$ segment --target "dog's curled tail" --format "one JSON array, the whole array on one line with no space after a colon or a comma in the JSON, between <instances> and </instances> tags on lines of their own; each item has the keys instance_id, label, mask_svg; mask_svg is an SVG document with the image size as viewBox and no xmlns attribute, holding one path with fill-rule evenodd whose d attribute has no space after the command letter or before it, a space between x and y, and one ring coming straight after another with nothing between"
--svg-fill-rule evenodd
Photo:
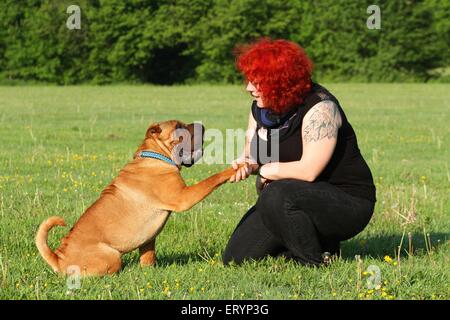
<instances>
[{"instance_id":1,"label":"dog's curled tail","mask_svg":"<svg viewBox=\"0 0 450 320\"><path fill-rule=\"evenodd\" d=\"M47 242L47 238L48 232L51 229L55 226L66 226L65 221L61 217L53 216L42 222L38 230L35 241L37 247L39 252L43 258L52 268L54 272L59 272L59 268L58 257L49 247Z\"/></svg>"}]
</instances>

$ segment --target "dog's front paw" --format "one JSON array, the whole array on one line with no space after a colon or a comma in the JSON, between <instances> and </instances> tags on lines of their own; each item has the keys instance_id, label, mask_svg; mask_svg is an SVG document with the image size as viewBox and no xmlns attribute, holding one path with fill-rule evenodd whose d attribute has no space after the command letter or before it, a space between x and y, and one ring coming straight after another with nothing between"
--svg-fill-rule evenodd
<instances>
[{"instance_id":1,"label":"dog's front paw","mask_svg":"<svg viewBox=\"0 0 450 320\"><path fill-rule=\"evenodd\" d=\"M141 267L145 267L154 266L156 263L156 255L154 254L152 255L144 255L140 257L140 263Z\"/></svg>"},{"instance_id":2,"label":"dog's front paw","mask_svg":"<svg viewBox=\"0 0 450 320\"><path fill-rule=\"evenodd\" d=\"M147 248L144 248L140 250L141 255L140 256L140 265L143 267L152 266L156 264L156 252L154 249L154 243L150 243Z\"/></svg>"}]
</instances>

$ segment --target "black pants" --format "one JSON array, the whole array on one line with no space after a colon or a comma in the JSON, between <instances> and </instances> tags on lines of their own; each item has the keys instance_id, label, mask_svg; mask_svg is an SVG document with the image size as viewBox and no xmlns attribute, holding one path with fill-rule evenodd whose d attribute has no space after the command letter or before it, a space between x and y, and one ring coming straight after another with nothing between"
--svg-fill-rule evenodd
<instances>
[{"instance_id":1,"label":"black pants","mask_svg":"<svg viewBox=\"0 0 450 320\"><path fill-rule=\"evenodd\" d=\"M333 254L339 252L340 241L346 240L356 235L362 231L371 219L374 207L374 202L362 198L351 196L338 188L326 182L316 182L312 183L293 179L285 179L272 182L263 190L258 199L256 205L249 209L240 222L231 237L223 255L223 261L225 265L232 261L239 263L249 259L257 260L268 255L275 256L283 255L305 265L320 265L323 261L322 254L327 251Z\"/></svg>"}]
</instances>

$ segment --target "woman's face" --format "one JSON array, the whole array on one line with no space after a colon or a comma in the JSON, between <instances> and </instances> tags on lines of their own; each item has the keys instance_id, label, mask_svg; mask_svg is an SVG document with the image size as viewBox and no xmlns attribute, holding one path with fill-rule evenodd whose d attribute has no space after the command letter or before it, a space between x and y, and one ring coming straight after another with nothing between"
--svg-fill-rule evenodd
<instances>
[{"instance_id":1,"label":"woman's face","mask_svg":"<svg viewBox=\"0 0 450 320\"><path fill-rule=\"evenodd\" d=\"M246 91L250 93L250 95L256 100L258 108L263 108L266 106L264 106L261 93L258 91L257 86L254 85L249 81L246 88Z\"/></svg>"}]
</instances>

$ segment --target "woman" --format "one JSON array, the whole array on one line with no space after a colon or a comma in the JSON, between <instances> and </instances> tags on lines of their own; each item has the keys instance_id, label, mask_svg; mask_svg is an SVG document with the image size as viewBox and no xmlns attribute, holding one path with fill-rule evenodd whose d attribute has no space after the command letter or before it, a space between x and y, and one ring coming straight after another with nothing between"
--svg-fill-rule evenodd
<instances>
[{"instance_id":1,"label":"woman","mask_svg":"<svg viewBox=\"0 0 450 320\"><path fill-rule=\"evenodd\" d=\"M248 163L246 167L239 170L229 181L236 182L247 178L251 174L258 174L257 184L260 194L256 204L248 210L234 231L223 255L224 264L232 262L239 263L251 259L255 260L268 256L284 256L305 265L318 265L329 262L331 254L339 254L340 242L355 236L365 228L372 216L376 198L376 194L371 173L359 150L355 133L338 101L327 89L311 81L312 64L302 48L293 42L282 40L272 40L265 38L238 49L237 67L247 80L247 90L254 99L249 116L246 145L242 156L232 164L236 169L238 163Z\"/></svg>"}]
</instances>

